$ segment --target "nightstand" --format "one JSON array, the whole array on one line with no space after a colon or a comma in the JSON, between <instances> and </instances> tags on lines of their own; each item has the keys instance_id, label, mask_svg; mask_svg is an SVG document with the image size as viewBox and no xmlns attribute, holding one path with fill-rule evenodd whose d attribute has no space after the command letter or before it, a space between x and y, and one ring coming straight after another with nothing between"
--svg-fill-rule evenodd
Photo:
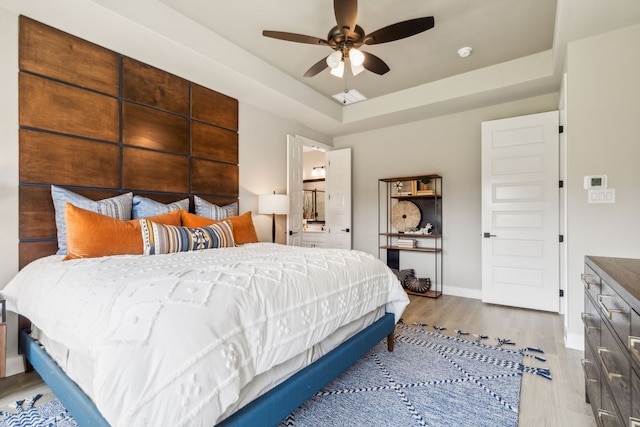
<instances>
[{"instance_id":1,"label":"nightstand","mask_svg":"<svg viewBox=\"0 0 640 427\"><path fill-rule=\"evenodd\" d=\"M4 378L6 375L6 328L7 330L6 321L6 301L0 296L1 315L0 320L0 378Z\"/></svg>"}]
</instances>

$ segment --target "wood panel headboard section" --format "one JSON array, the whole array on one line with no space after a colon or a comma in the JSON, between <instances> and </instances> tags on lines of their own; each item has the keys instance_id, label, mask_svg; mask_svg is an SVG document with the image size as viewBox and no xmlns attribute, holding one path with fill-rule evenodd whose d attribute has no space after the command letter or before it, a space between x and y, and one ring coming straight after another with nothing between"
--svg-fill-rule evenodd
<instances>
[{"instance_id":1,"label":"wood panel headboard section","mask_svg":"<svg viewBox=\"0 0 640 427\"><path fill-rule=\"evenodd\" d=\"M93 199L101 199L131 191L165 203L197 195L221 206L238 200L238 101L234 99L58 30L21 16L19 48L19 258L20 268L33 260L56 252L57 246L54 211L50 190L53 183Z\"/></svg>"}]
</instances>

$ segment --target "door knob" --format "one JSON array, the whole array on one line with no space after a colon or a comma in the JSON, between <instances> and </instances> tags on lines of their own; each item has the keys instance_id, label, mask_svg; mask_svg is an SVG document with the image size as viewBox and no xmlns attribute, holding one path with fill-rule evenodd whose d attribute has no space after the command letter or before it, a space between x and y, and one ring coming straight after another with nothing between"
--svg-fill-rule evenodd
<instances>
[{"instance_id":1,"label":"door knob","mask_svg":"<svg viewBox=\"0 0 640 427\"><path fill-rule=\"evenodd\" d=\"M488 232L484 232L483 235L484 238L496 237L496 235L492 234L491 234Z\"/></svg>"},{"instance_id":2,"label":"door knob","mask_svg":"<svg viewBox=\"0 0 640 427\"><path fill-rule=\"evenodd\" d=\"M347 228L340 231L345 232L349 233L351 231L349 230L351 229Z\"/></svg>"}]
</instances>

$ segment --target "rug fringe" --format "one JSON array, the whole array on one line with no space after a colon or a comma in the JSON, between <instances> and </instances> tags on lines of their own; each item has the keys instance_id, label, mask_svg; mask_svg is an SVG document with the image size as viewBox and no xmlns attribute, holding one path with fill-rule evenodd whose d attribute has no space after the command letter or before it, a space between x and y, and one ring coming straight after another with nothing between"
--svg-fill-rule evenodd
<instances>
[{"instance_id":1,"label":"rug fringe","mask_svg":"<svg viewBox=\"0 0 640 427\"><path fill-rule=\"evenodd\" d=\"M477 338L475 341L471 341L483 346L500 348L502 350L510 352L522 354L524 356L536 359L541 362L546 362L546 359L538 354L545 354L542 349L535 347L527 347L515 350L503 348L503 345L515 345L516 343L506 338L494 338L498 341L497 345L493 346L486 344L482 344L481 340L490 338L488 336L481 334L470 334ZM532 367L522 364L520 371L538 375L551 381L552 379L549 369L543 368ZM461 330L455 329L456 337L450 336L451 339L468 341L461 337L461 335L469 335L469 333ZM429 334L434 332L427 331L423 329L428 324L419 322L414 322L413 325L418 326L420 331ZM403 319L401 318L398 323L397 327L399 328L414 329L404 323ZM441 331L446 330L446 328L435 325L432 327L438 332L435 334L444 335ZM536 354L530 354L529 352L538 353Z\"/></svg>"}]
</instances>

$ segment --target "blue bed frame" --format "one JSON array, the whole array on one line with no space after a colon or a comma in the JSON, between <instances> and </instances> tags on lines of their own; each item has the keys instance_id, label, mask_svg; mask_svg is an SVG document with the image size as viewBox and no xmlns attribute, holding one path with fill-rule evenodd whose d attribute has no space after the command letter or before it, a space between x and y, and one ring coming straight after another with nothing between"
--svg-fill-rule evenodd
<instances>
[{"instance_id":1,"label":"blue bed frame","mask_svg":"<svg viewBox=\"0 0 640 427\"><path fill-rule=\"evenodd\" d=\"M271 390L250 403L217 425L226 427L258 425L263 426L276 425L324 386L354 363L385 337L389 337L388 350L393 351L393 336L395 322L393 313L388 313L367 328L361 331L341 345ZM92 401L62 370L47 354L38 343L30 337L27 330L23 330L20 335L20 348L25 356L81 427L88 426L110 426Z\"/></svg>"}]
</instances>

